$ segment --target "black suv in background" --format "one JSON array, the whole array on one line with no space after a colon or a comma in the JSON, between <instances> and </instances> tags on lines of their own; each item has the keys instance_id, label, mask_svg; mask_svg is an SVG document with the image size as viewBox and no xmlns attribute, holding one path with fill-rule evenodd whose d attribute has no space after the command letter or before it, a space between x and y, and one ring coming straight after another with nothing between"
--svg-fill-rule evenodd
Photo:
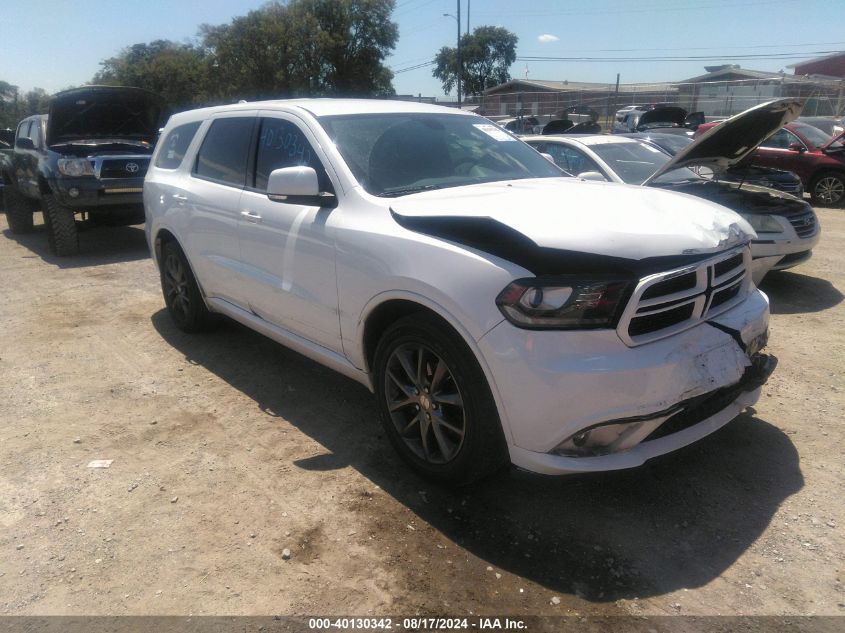
<instances>
[{"instance_id":1,"label":"black suv in background","mask_svg":"<svg viewBox=\"0 0 845 633\"><path fill-rule=\"evenodd\" d=\"M159 95L137 88L102 86L89 86L57 93L50 102L49 114L29 116L18 125L12 150L3 163L4 205L11 233L25 233L33 229L33 213L40 209L43 213L51 252L60 257L78 252L77 215L94 221L116 225L142 223L144 219L142 196L144 178L164 113L163 103Z\"/></svg>"}]
</instances>

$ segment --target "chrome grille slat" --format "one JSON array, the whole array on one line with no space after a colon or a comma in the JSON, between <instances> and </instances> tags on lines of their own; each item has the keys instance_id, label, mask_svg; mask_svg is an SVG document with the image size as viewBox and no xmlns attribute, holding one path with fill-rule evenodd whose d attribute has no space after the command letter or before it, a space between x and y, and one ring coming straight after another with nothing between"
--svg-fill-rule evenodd
<instances>
[{"instance_id":1,"label":"chrome grille slat","mask_svg":"<svg viewBox=\"0 0 845 633\"><path fill-rule=\"evenodd\" d=\"M693 266L648 276L639 282L621 317L617 330L620 337L629 346L639 345L670 336L714 317L742 301L750 290L752 283L750 274L751 258L749 246L745 245L704 260ZM693 288L658 296L654 289L672 289L672 285L665 282L695 272L697 282ZM727 270L723 270L726 265L731 267Z\"/></svg>"},{"instance_id":2,"label":"chrome grille slat","mask_svg":"<svg viewBox=\"0 0 845 633\"><path fill-rule=\"evenodd\" d=\"M816 219L814 213L811 211L799 215L788 217L789 221L799 237L803 238L811 236L816 232Z\"/></svg>"}]
</instances>

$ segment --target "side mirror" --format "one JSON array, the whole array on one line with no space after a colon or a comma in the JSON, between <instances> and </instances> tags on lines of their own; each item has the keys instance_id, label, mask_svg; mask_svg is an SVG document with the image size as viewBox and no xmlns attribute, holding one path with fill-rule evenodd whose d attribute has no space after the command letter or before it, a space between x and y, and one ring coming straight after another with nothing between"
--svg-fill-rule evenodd
<instances>
[{"instance_id":1,"label":"side mirror","mask_svg":"<svg viewBox=\"0 0 845 633\"><path fill-rule=\"evenodd\" d=\"M797 142L794 142L789 145L789 150L794 151L800 152L804 152L806 151L806 147L801 143Z\"/></svg>"},{"instance_id":2,"label":"side mirror","mask_svg":"<svg viewBox=\"0 0 845 633\"><path fill-rule=\"evenodd\" d=\"M595 171L586 171L588 172L583 172L577 175L578 178L589 181L594 181L607 182L607 178L599 172Z\"/></svg>"},{"instance_id":3,"label":"side mirror","mask_svg":"<svg viewBox=\"0 0 845 633\"><path fill-rule=\"evenodd\" d=\"M35 148L34 144L31 138L25 137L18 137L15 142L15 148L23 150L34 150Z\"/></svg>"},{"instance_id":4,"label":"side mirror","mask_svg":"<svg viewBox=\"0 0 845 633\"><path fill-rule=\"evenodd\" d=\"M543 152L540 152L543 157L554 164L556 164L554 158L551 154Z\"/></svg>"},{"instance_id":5,"label":"side mirror","mask_svg":"<svg viewBox=\"0 0 845 633\"><path fill-rule=\"evenodd\" d=\"M331 193L320 191L317 173L312 167L304 166L279 168L271 172L268 180L267 195L270 200L283 203L323 207L336 206L336 197Z\"/></svg>"}]
</instances>

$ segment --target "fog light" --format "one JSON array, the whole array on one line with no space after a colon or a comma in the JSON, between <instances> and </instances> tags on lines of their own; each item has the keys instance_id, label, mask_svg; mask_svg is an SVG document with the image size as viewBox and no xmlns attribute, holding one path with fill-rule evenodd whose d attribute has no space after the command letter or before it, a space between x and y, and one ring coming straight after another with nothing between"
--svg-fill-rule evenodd
<instances>
[{"instance_id":1,"label":"fog light","mask_svg":"<svg viewBox=\"0 0 845 633\"><path fill-rule=\"evenodd\" d=\"M659 417L644 420L634 419L627 421L612 422L595 426L589 429L581 431L571 436L559 444L553 452L559 455L570 457L577 457L598 456L621 452L637 445L669 417L667 414Z\"/></svg>"},{"instance_id":2,"label":"fog light","mask_svg":"<svg viewBox=\"0 0 845 633\"><path fill-rule=\"evenodd\" d=\"M80 192L78 188L74 187L73 187L68 190L68 195L72 198L76 198L79 196Z\"/></svg>"}]
</instances>

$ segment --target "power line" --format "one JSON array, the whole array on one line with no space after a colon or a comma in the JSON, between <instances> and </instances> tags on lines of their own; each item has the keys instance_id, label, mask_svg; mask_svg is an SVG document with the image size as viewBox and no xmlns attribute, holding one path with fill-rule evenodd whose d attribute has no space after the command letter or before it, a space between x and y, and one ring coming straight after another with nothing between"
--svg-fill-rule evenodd
<instances>
[{"instance_id":1,"label":"power line","mask_svg":"<svg viewBox=\"0 0 845 633\"><path fill-rule=\"evenodd\" d=\"M499 12L486 12L476 13L476 16L483 15L483 16L516 19L514 18L546 17L562 15L599 15L641 13L651 13L656 10L677 12L682 11L713 10L711 9L728 8L734 9L738 6L735 1L718 4L697 4L690 6L668 6L664 4L640 5L635 9L583 9L559 11L548 11L542 12L520 11L508 14ZM799 0L762 0L755 2L746 2L741 5L743 9L753 6L794 3Z\"/></svg>"},{"instance_id":2,"label":"power line","mask_svg":"<svg viewBox=\"0 0 845 633\"><path fill-rule=\"evenodd\" d=\"M800 48L810 46L832 46L845 45L845 41L839 41L835 42L822 42L794 44L760 45L738 46L687 47L665 48L630 48L608 49L557 49L566 52L576 51L580 52L635 52L658 51L683 51L706 50L756 49L773 48L781 49L784 48Z\"/></svg>"},{"instance_id":3,"label":"power line","mask_svg":"<svg viewBox=\"0 0 845 633\"><path fill-rule=\"evenodd\" d=\"M516 61L544 62L548 61L557 62L563 61L572 62L612 62L616 63L657 61L664 62L726 61L731 60L774 59L794 59L811 55L824 55L845 52L840 50L830 50L826 51L811 51L788 53L753 54L735 55L672 56L628 57L601 57L579 56L566 57L550 56L517 56Z\"/></svg>"}]
</instances>

